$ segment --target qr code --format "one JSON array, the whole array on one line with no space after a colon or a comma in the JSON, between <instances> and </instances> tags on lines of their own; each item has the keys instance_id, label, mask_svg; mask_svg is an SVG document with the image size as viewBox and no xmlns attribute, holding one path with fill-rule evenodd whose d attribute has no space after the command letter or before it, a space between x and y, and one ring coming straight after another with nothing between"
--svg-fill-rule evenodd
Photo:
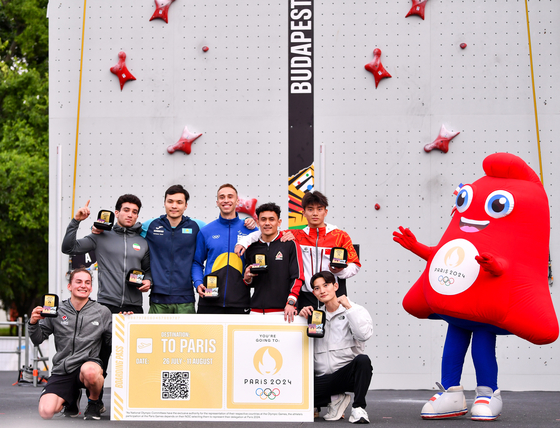
<instances>
[{"instance_id":1,"label":"qr code","mask_svg":"<svg viewBox=\"0 0 560 428\"><path fill-rule=\"evenodd\" d=\"M161 387L162 399L167 400L190 400L190 371L162 371L161 382Z\"/></svg>"}]
</instances>

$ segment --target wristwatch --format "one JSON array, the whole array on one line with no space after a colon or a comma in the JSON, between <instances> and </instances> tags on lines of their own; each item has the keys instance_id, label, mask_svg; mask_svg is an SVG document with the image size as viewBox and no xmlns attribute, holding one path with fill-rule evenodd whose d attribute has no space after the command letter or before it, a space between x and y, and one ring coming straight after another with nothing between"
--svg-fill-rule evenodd
<instances>
[{"instance_id":1,"label":"wristwatch","mask_svg":"<svg viewBox=\"0 0 560 428\"><path fill-rule=\"evenodd\" d=\"M288 299L287 304L287 305L294 306L296 305L296 301L292 299Z\"/></svg>"}]
</instances>

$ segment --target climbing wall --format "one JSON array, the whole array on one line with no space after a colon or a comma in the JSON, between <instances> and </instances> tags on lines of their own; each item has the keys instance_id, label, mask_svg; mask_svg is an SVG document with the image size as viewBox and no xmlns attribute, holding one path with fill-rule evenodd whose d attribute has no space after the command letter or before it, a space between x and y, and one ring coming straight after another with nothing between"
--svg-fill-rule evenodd
<instances>
[{"instance_id":1,"label":"climbing wall","mask_svg":"<svg viewBox=\"0 0 560 428\"><path fill-rule=\"evenodd\" d=\"M432 388L439 378L445 323L414 318L402 309L403 297L425 268L425 262L392 241L392 232L401 225L410 228L422 243L435 246L449 223L457 186L475 181L483 175L482 162L487 155L502 151L519 155L540 175L535 106L538 113L542 175L551 208L551 252L553 272L560 249L560 236L556 233L559 177L553 166L560 163L553 146L554 135L558 133L560 106L553 72L560 64L557 56L560 4L553 0L529 2L533 71L530 60L525 2L515 0L466 2L457 0L428 0L422 15L407 16L413 6L411 0L219 2L175 1L167 8L167 19L150 19L156 10L153 0L91 1L63 0L49 3L50 45L50 122L51 171L50 288L63 286L68 258L58 256L58 244L72 213L89 199L92 212L113 207L118 195L135 192L143 201L141 220L163 214L163 193L170 184L183 183L191 194L187 215L209 222L218 216L214 194L221 183L232 182L243 198L277 202L282 206L284 226L288 225L288 166L290 155L290 53L294 21L312 22L308 52L312 52L313 134L315 186L330 198L328 221L348 231L360 248L362 271L348 282L350 298L368 308L375 322L375 334L366 347L375 367L371 388ZM499 386L511 390L557 390L560 383L560 344L536 346L514 336L498 337ZM438 140L443 124L448 136L459 133L441 148L426 152L423 148ZM119 52L126 53L125 66L135 79L120 85ZM462 382L467 389L475 389L474 371L468 356ZM559 284L550 288L556 308L560 310ZM169 153L186 135L185 151ZM87 221L80 228L80 237L89 231ZM305 19L304 9L312 9L312 19Z\"/></svg>"}]
</instances>

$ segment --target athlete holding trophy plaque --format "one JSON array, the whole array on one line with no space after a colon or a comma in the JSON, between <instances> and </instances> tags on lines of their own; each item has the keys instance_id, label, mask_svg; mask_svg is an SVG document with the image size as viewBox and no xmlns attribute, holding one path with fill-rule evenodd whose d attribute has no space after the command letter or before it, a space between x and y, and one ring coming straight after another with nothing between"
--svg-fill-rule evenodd
<instances>
[{"instance_id":1,"label":"athlete holding trophy plaque","mask_svg":"<svg viewBox=\"0 0 560 428\"><path fill-rule=\"evenodd\" d=\"M309 280L315 273L322 271L329 271L334 274L337 279L349 279L359 272L361 265L356 250L348 233L325 221L328 211L328 198L318 191L306 193L302 200L303 214L309 225L303 229L291 229L282 233L281 241L293 239L301 246L304 266L305 278L298 301L298 309L310 305L315 307L319 304L317 298L313 295ZM250 245L259 240L261 232L257 231L239 240L239 244L235 248L235 253L241 256ZM339 282L338 295L347 294L346 285Z\"/></svg>"},{"instance_id":2,"label":"athlete holding trophy plaque","mask_svg":"<svg viewBox=\"0 0 560 428\"><path fill-rule=\"evenodd\" d=\"M251 313L267 314L284 312L284 319L291 323L297 313L297 301L301 286L304 280L303 271L303 266L300 246L294 241L281 242L282 232L277 231L281 224L280 213L280 207L273 203L267 203L257 207L256 212L258 217L257 222L261 232L261 238L249 247L246 254L247 264L244 275L244 282L250 287L254 287L254 291L251 297Z\"/></svg>"}]
</instances>

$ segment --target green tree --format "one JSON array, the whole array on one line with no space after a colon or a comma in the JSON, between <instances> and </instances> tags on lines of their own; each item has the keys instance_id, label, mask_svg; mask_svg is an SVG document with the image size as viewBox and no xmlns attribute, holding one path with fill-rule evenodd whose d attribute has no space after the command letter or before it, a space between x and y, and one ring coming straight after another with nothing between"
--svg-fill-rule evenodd
<instances>
[{"instance_id":1,"label":"green tree","mask_svg":"<svg viewBox=\"0 0 560 428\"><path fill-rule=\"evenodd\" d=\"M46 15L47 0L0 0L0 229L0 299L7 310L14 302L20 315L30 312L37 302L37 298L47 290L48 276L48 56L48 31Z\"/></svg>"},{"instance_id":2,"label":"green tree","mask_svg":"<svg viewBox=\"0 0 560 428\"><path fill-rule=\"evenodd\" d=\"M14 58L23 59L30 68L35 69L43 75L48 71L48 22L46 16L48 0L0 0L0 41L8 42L0 56L0 60L11 65Z\"/></svg>"}]
</instances>

